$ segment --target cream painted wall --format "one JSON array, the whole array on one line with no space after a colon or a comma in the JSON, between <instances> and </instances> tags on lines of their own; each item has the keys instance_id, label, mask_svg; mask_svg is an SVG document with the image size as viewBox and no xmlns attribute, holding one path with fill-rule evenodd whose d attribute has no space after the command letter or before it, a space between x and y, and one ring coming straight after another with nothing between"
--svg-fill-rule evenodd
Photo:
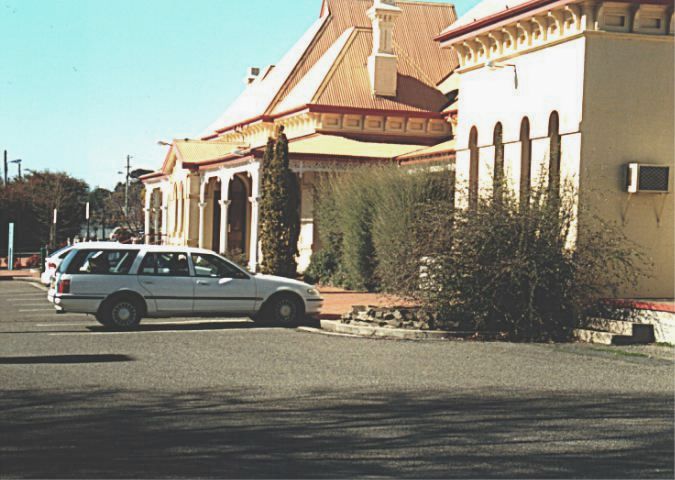
<instances>
[{"instance_id":1,"label":"cream painted wall","mask_svg":"<svg viewBox=\"0 0 675 480\"><path fill-rule=\"evenodd\" d=\"M602 217L621 224L628 237L639 244L655 263L651 278L643 281L636 289L626 289L623 295L650 298L672 298L675 290L674 280L675 258L673 195L637 194L630 197L625 191L625 164L634 162L675 166L674 131L675 45L673 37L599 32L588 32L584 105L581 183L581 204L596 210ZM581 217L580 228L592 219Z\"/></svg>"}]
</instances>

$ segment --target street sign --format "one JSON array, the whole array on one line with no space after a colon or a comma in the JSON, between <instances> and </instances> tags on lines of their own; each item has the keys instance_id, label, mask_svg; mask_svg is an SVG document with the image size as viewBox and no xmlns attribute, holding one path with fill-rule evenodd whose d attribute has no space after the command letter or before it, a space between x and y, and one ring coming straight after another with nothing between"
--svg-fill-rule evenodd
<instances>
[{"instance_id":1,"label":"street sign","mask_svg":"<svg viewBox=\"0 0 675 480\"><path fill-rule=\"evenodd\" d=\"M8 251L8 270L12 271L14 268L14 223L9 223Z\"/></svg>"}]
</instances>

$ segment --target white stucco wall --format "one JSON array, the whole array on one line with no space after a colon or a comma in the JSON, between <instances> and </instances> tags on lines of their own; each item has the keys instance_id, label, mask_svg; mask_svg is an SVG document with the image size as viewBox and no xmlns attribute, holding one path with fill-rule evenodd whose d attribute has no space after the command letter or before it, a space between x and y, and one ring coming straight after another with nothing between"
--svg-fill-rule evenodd
<instances>
[{"instance_id":1,"label":"white stucco wall","mask_svg":"<svg viewBox=\"0 0 675 480\"><path fill-rule=\"evenodd\" d=\"M578 170L580 144L579 127L582 120L582 103L584 83L584 60L585 40L581 36L500 62L515 65L518 73L518 89L515 88L514 69L510 67L493 70L483 67L462 72L460 78L459 121L457 129L457 157L458 205L465 205L469 173L469 155L468 148L470 129L477 126L481 168L479 176L481 188L487 188L491 185L494 166L493 132L497 121L503 124L503 140L505 144L505 171L516 188L519 184L520 172L520 128L523 117L529 117L532 143L532 178L536 183L542 165L547 165L549 152L548 123L551 112L558 111L560 119L560 132L563 136L563 150L562 169L564 174L575 175Z\"/></svg>"}]
</instances>

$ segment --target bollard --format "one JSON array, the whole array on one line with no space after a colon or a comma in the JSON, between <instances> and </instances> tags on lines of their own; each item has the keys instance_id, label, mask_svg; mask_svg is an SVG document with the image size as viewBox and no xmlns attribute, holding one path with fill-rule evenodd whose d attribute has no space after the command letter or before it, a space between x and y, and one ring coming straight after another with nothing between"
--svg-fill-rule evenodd
<instances>
[{"instance_id":1,"label":"bollard","mask_svg":"<svg viewBox=\"0 0 675 480\"><path fill-rule=\"evenodd\" d=\"M47 249L45 245L40 248L40 272L43 273L45 272L46 268Z\"/></svg>"}]
</instances>

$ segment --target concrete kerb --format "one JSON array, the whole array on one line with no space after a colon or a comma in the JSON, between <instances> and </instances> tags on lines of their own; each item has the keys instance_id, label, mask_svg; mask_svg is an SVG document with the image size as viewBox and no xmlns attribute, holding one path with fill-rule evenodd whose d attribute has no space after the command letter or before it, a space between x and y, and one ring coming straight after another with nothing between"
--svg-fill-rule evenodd
<instances>
[{"instance_id":1,"label":"concrete kerb","mask_svg":"<svg viewBox=\"0 0 675 480\"><path fill-rule=\"evenodd\" d=\"M475 332L461 332L430 330L426 331L422 330L400 329L393 328L345 324L338 321L322 319L320 323L322 331L333 334L337 334L354 337L381 338L385 339L408 340L444 340L466 338L475 334Z\"/></svg>"}]
</instances>

